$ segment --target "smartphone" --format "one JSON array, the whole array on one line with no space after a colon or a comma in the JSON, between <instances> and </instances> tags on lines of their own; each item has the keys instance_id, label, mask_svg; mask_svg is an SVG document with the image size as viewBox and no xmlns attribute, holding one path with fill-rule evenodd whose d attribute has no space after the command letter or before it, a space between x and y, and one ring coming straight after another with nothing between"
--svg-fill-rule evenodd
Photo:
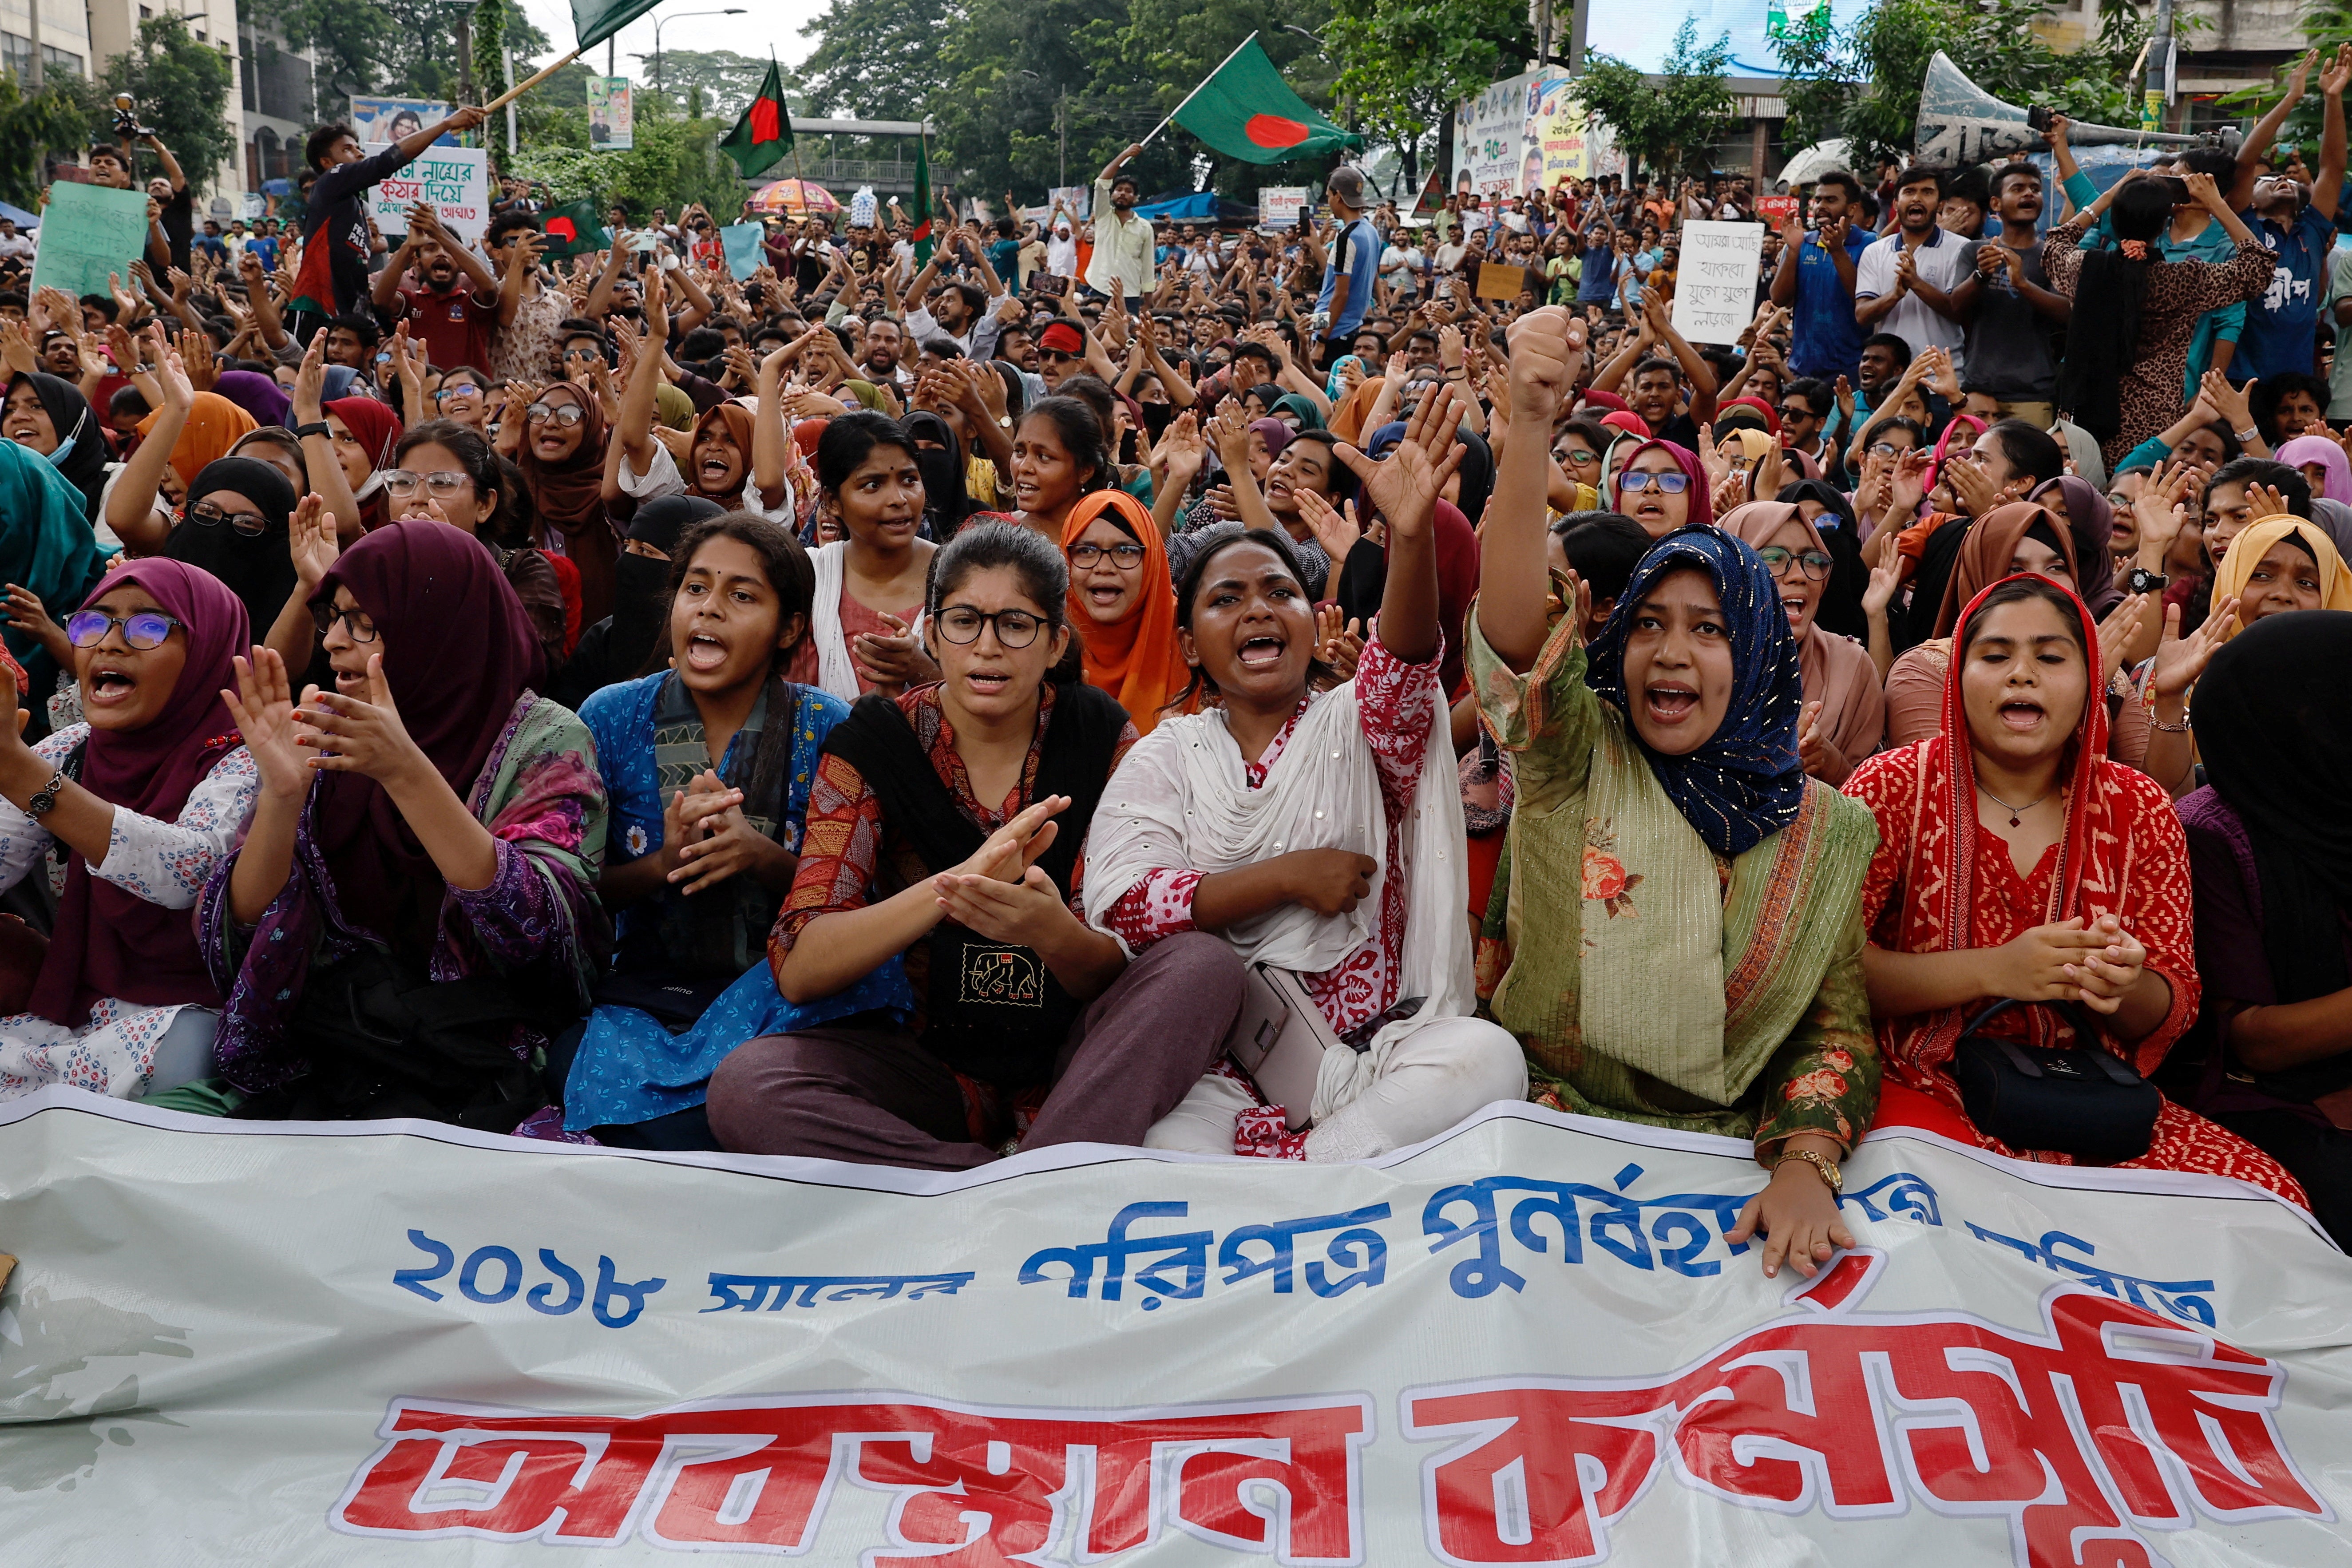
<instances>
[{"instance_id":1,"label":"smartphone","mask_svg":"<svg viewBox=\"0 0 2352 1568\"><path fill-rule=\"evenodd\" d=\"M2158 176L2159 183L2165 189L2170 200L2177 205L2189 205L2192 199L2184 178L2174 175Z\"/></svg>"}]
</instances>

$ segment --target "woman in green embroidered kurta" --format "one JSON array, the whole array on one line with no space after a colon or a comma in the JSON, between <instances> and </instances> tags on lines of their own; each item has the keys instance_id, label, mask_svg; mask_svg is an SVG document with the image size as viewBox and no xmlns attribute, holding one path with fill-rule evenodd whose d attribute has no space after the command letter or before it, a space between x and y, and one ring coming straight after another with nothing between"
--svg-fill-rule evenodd
<instances>
[{"instance_id":1,"label":"woman in green embroidered kurta","mask_svg":"<svg viewBox=\"0 0 2352 1568\"><path fill-rule=\"evenodd\" d=\"M1769 1231L1764 1269L1773 1274L1783 1254L1805 1276L1852 1239L1837 1216L1832 1178L1874 1115L1880 1076L1862 973L1861 885L1878 836L1873 819L1801 773L1797 738L1806 721L1796 648L1769 576L1746 545L1713 528L1682 529L1651 550L1587 655L1575 613L1551 617L1544 591L1542 451L1507 447L1483 543L1481 594L1467 651L1482 719L1512 759L1517 787L1506 870L1498 876L1479 973L1491 1012L1527 1048L1538 1100L1569 1110L1752 1140L1775 1176L1732 1237ZM1545 429L1582 355L1583 324L1551 308L1512 328L1512 423ZM1561 582L1559 603L1572 605L1584 590Z\"/></svg>"}]
</instances>

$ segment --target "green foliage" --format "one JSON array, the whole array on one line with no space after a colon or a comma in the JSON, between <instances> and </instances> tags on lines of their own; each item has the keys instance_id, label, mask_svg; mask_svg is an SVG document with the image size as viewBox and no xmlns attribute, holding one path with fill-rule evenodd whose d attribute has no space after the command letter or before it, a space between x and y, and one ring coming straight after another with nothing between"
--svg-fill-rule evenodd
<instances>
[{"instance_id":1,"label":"green foliage","mask_svg":"<svg viewBox=\"0 0 2352 1568\"><path fill-rule=\"evenodd\" d=\"M434 0L246 0L259 18L277 26L292 50L313 49L319 64L320 116L339 116L347 110L349 96L380 94L456 101L467 62L458 49L457 26L461 8ZM499 31L513 52L520 70L525 61L554 53L551 41L518 5L494 0L499 12ZM474 76L483 102L504 89L493 39L488 73L477 63ZM479 60L480 14L478 10L476 60Z\"/></svg>"},{"instance_id":2,"label":"green foliage","mask_svg":"<svg viewBox=\"0 0 2352 1568\"><path fill-rule=\"evenodd\" d=\"M135 99L142 121L153 127L179 162L191 187L202 190L223 164L237 157L237 139L226 113L234 72L223 51L195 39L182 16L166 14L142 21L132 48L108 60L102 79L107 93L128 92ZM91 114L90 135L111 141L111 106L110 100Z\"/></svg>"},{"instance_id":3,"label":"green foliage","mask_svg":"<svg viewBox=\"0 0 2352 1568\"><path fill-rule=\"evenodd\" d=\"M505 91L505 68L501 53L509 17L520 17L520 6L509 7L499 0L477 0L472 21L473 70L478 101L487 102ZM503 144L500 139L492 137L493 145Z\"/></svg>"},{"instance_id":4,"label":"green foliage","mask_svg":"<svg viewBox=\"0 0 2352 1568\"><path fill-rule=\"evenodd\" d=\"M1579 85L1581 100L1614 134L1618 146L1648 170L1705 173L1711 164L1713 149L1733 124L1733 101L1724 77L1731 55L1727 34L1703 48L1697 44L1696 18L1685 17L1675 38L1661 77L1649 77L1626 63L1603 55L1592 55Z\"/></svg>"},{"instance_id":5,"label":"green foliage","mask_svg":"<svg viewBox=\"0 0 2352 1568\"><path fill-rule=\"evenodd\" d=\"M1884 0L1844 30L1831 29L1826 6L1774 43L1789 79L1783 89L1790 109L1789 141L1798 144L1842 136L1852 142L1853 163L1865 167L1882 156L1904 157L1916 138L1918 100L1929 61L1938 48L1985 91L2013 105L2048 107L2080 120L2114 124L2134 123L2137 113L2137 84L2126 79L2147 35L2147 23L2125 0L2101 0L2098 31L2074 50L2057 50L2032 29L2050 9L2043 0Z\"/></svg>"},{"instance_id":6,"label":"green foliage","mask_svg":"<svg viewBox=\"0 0 2352 1568\"><path fill-rule=\"evenodd\" d=\"M721 224L732 221L746 193L731 164L716 152L716 143L731 127L732 120L687 119L675 114L663 96L646 93L635 100L635 147L627 151L591 151L587 145L584 104L577 114L546 121L549 135L531 137L519 155L508 162L509 173L547 183L555 202L591 197L602 206L618 199L641 219L659 206L676 215L689 202L702 202Z\"/></svg>"},{"instance_id":7,"label":"green foliage","mask_svg":"<svg viewBox=\"0 0 2352 1568\"><path fill-rule=\"evenodd\" d=\"M35 208L42 184L44 152L79 147L88 140L88 129L100 100L85 79L62 72L48 75L43 91L29 96L23 91L14 73L0 72L0 199L27 209Z\"/></svg>"},{"instance_id":8,"label":"green foliage","mask_svg":"<svg viewBox=\"0 0 2352 1568\"><path fill-rule=\"evenodd\" d=\"M1340 67L1334 90L1355 106L1367 136L1407 147L1443 121L1455 101L1481 91L1504 72L1505 62L1531 58L1537 50L1523 0L1464 0L1436 6L1424 0L1374 0L1367 9L1334 13L1326 30L1333 61Z\"/></svg>"},{"instance_id":9,"label":"green foliage","mask_svg":"<svg viewBox=\"0 0 2352 1568\"><path fill-rule=\"evenodd\" d=\"M757 94L771 63L767 58L724 50L693 51L664 47L661 61L661 79L673 100L690 102L690 94L699 91L703 116L732 121ZM652 55L635 55L645 91L649 93L655 79Z\"/></svg>"},{"instance_id":10,"label":"green foliage","mask_svg":"<svg viewBox=\"0 0 2352 1568\"><path fill-rule=\"evenodd\" d=\"M832 0L825 13L803 28L803 35L821 40L799 70L800 81L822 114L844 111L857 118L919 119L942 81L940 55L952 44L966 10L953 0Z\"/></svg>"},{"instance_id":11,"label":"green foliage","mask_svg":"<svg viewBox=\"0 0 2352 1568\"><path fill-rule=\"evenodd\" d=\"M2321 54L2312 72L2305 94L2284 123L2276 144L2283 149L2300 148L2307 163L2316 166L2324 103L2317 86L2320 70L2340 44L2352 40L2352 0L2311 0L2301 16L2300 28L2306 42ZM2291 58L2277 67L2271 77L2217 99L2217 106L2256 118L2274 106L2297 59Z\"/></svg>"}]
</instances>

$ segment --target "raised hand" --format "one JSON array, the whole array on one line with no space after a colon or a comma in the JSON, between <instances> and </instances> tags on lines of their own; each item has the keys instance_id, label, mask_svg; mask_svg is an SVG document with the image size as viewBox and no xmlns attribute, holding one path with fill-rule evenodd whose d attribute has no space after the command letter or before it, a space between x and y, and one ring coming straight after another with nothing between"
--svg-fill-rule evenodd
<instances>
[{"instance_id":1,"label":"raised hand","mask_svg":"<svg viewBox=\"0 0 2352 1568\"><path fill-rule=\"evenodd\" d=\"M406 731L383 673L383 655L371 654L367 663L368 696L364 700L334 692L306 690L302 705L295 710L295 719L310 727L311 734L297 737L298 742L315 752L310 765L316 770L359 773L387 785L419 768L434 773L434 765Z\"/></svg>"},{"instance_id":2,"label":"raised hand","mask_svg":"<svg viewBox=\"0 0 2352 1568\"><path fill-rule=\"evenodd\" d=\"M29 589L13 583L5 584L5 617L9 622L35 637L62 668L71 669L74 664L72 645L62 628L49 616L41 599ZM0 712L5 712L5 705L0 705ZM0 721L0 730L8 727Z\"/></svg>"},{"instance_id":3,"label":"raised hand","mask_svg":"<svg viewBox=\"0 0 2352 1568\"><path fill-rule=\"evenodd\" d=\"M328 510L321 496L314 491L304 496L289 520L289 554L306 595L315 596L326 576L341 555L336 516Z\"/></svg>"},{"instance_id":4,"label":"raised hand","mask_svg":"<svg viewBox=\"0 0 2352 1568\"><path fill-rule=\"evenodd\" d=\"M2184 638L2180 634L2181 609L2178 605L2166 605L2164 626L2148 679L2155 695L2161 700L2184 696L2202 673L2215 653L2237 627L2237 616L2241 601L2233 595L2215 605L2198 630Z\"/></svg>"},{"instance_id":5,"label":"raised hand","mask_svg":"<svg viewBox=\"0 0 2352 1568\"><path fill-rule=\"evenodd\" d=\"M257 646L251 648L251 656L233 658L237 689L220 692L256 765L264 791L280 801L299 801L307 794L313 775L303 746L308 730L299 718L284 661L275 650ZM318 688L310 687L302 694L305 703L316 698Z\"/></svg>"},{"instance_id":6,"label":"raised hand","mask_svg":"<svg viewBox=\"0 0 2352 1568\"><path fill-rule=\"evenodd\" d=\"M2120 667L2125 653L2138 635L2150 602L2148 595L2133 595L2120 601L2099 624L2100 665L2096 674L2096 689L2104 691L2107 682Z\"/></svg>"},{"instance_id":7,"label":"raised hand","mask_svg":"<svg viewBox=\"0 0 2352 1568\"><path fill-rule=\"evenodd\" d=\"M1337 604L1326 604L1317 609L1317 637L1313 658L1329 668L1337 683L1342 683L1353 678L1365 644L1360 618L1347 618Z\"/></svg>"},{"instance_id":8,"label":"raised hand","mask_svg":"<svg viewBox=\"0 0 2352 1568\"><path fill-rule=\"evenodd\" d=\"M1421 400L1402 442L1385 461L1374 461L1351 444L1339 443L1337 453L1360 478L1362 495L1383 515L1393 538L1415 538L1431 530L1438 494L1458 469L1467 448L1454 440L1460 421L1459 395L1449 382Z\"/></svg>"}]
</instances>

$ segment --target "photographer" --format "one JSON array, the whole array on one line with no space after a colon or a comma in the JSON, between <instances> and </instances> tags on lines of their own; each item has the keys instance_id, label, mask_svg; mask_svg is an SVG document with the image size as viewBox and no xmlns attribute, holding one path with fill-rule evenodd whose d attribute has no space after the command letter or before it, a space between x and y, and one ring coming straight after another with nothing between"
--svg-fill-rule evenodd
<instances>
[{"instance_id":1,"label":"photographer","mask_svg":"<svg viewBox=\"0 0 2352 1568\"><path fill-rule=\"evenodd\" d=\"M291 300L295 337L305 344L331 317L360 311L368 295L371 239L362 193L406 165L441 136L474 130L487 118L484 109L467 105L436 124L413 132L378 154L365 156L352 127L339 122L315 129L305 144L306 162L318 174L307 195L300 267Z\"/></svg>"}]
</instances>

